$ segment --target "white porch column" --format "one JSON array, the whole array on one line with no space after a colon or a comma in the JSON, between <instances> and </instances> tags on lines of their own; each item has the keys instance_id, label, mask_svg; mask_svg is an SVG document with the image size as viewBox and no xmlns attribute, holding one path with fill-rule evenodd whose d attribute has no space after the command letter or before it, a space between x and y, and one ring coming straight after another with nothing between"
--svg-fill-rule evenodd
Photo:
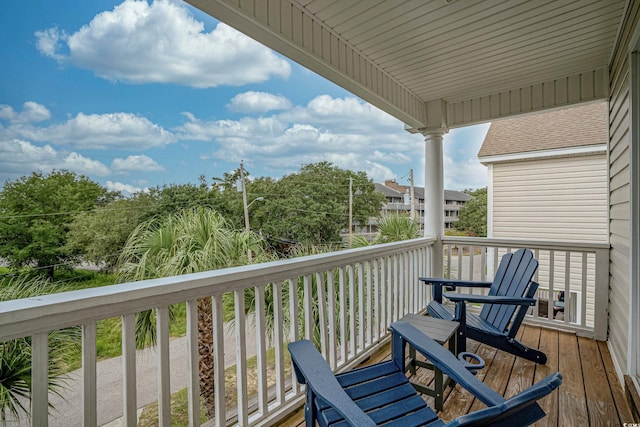
<instances>
[{"instance_id":1,"label":"white porch column","mask_svg":"<svg viewBox=\"0 0 640 427\"><path fill-rule=\"evenodd\" d=\"M436 277L443 277L443 253L442 238L444 235L444 184L443 161L443 136L446 132L441 129L437 130L431 130L422 132L425 137L425 192L424 190L425 204L424 233L425 237L436 237L436 242L433 247L431 271L431 276Z\"/></svg>"}]
</instances>

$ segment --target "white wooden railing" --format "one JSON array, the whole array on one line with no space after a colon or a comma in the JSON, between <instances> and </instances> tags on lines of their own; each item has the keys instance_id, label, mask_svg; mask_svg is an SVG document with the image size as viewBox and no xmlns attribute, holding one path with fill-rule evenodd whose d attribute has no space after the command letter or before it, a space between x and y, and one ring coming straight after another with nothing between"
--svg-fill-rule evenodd
<instances>
[{"instance_id":1,"label":"white wooden railing","mask_svg":"<svg viewBox=\"0 0 640 427\"><path fill-rule=\"evenodd\" d=\"M559 242L540 240L471 238L460 237L447 237L443 239L445 264L444 269L446 277L467 280L491 281L502 255L522 247L531 249L540 263L534 278L540 285L537 295L538 303L530 312L524 321L531 323L574 331L578 334L605 341L607 335L608 305L609 245L605 243ZM562 290L565 296L565 308L562 316L554 316L554 303ZM470 288L464 292L479 292Z\"/></svg>"},{"instance_id":2,"label":"white wooden railing","mask_svg":"<svg viewBox=\"0 0 640 427\"><path fill-rule=\"evenodd\" d=\"M408 241L268 263L84 290L0 303L0 342L22 337L32 337L32 392L31 425L46 426L48 422L48 334L52 331L73 326L82 327L82 396L80 420L67 420L69 425L97 426L98 393L97 389L96 324L102 319L117 317L122 318L122 408L124 425L135 426L137 421L135 315L143 310L155 309L157 314L157 370L159 426L170 426L169 305L186 302L189 417L190 426L200 426L198 352L197 299L212 297L213 340L215 391L215 418L207 423L218 426L236 425L271 425L300 403L304 396L286 362L286 343L303 337L316 340L333 369L347 369L370 355L388 337L387 326L407 313L421 311L426 305L428 292L419 282L418 277L428 275L432 238ZM235 353L237 403L229 408L226 399L224 353ZM225 348L223 298L233 299L235 342L234 348ZM257 391L255 395L249 393L246 374L253 369L247 362L249 347L255 347ZM246 316L245 293L250 288L255 294L255 312ZM268 349L275 353L275 365L271 374L267 372ZM247 329L255 326L255 342L249 345ZM273 331L268 330L267 323L273 324Z\"/></svg>"},{"instance_id":3,"label":"white wooden railing","mask_svg":"<svg viewBox=\"0 0 640 427\"><path fill-rule=\"evenodd\" d=\"M286 343L301 338L314 339L333 369L349 369L378 349L388 338L387 325L409 312L424 310L429 299L429 289L419 283L418 277L429 275L433 238L408 241L255 265L105 287L0 303L0 342L21 337L32 337L32 394L31 425L46 426L48 421L47 360L48 332L72 326L82 326L82 387L79 420L69 420L68 425L96 426L101 394L97 389L96 324L102 319L117 317L122 318L122 409L124 425L136 425L137 394L136 387L135 313L156 308L158 333L157 352L159 426L170 426L170 419L169 306L186 301L189 415L190 425L199 426L199 390L197 300L203 297L212 297L212 312L215 391L215 417L205 425L272 425L301 404L304 397L288 365ZM445 271L449 277L490 281L502 254L520 247L531 248L541 264L535 278L540 284L538 299L546 299L548 310L545 317L535 306L526 321L603 339L606 335L608 260L608 245L524 240L447 237L443 239L445 254ZM224 354L233 354L237 383L232 389L225 380ZM564 320L554 319L552 307L556 294L562 290L567 296ZM233 300L233 329L223 319L223 301ZM245 291L251 289L255 294L256 303L252 313L246 316ZM257 380L256 394L249 392L247 378L249 373ZM225 343L225 329L235 333L233 344ZM268 354L275 354L274 367L267 368ZM236 395L236 404L229 404L225 396ZM248 364L254 353L255 363Z\"/></svg>"}]
</instances>

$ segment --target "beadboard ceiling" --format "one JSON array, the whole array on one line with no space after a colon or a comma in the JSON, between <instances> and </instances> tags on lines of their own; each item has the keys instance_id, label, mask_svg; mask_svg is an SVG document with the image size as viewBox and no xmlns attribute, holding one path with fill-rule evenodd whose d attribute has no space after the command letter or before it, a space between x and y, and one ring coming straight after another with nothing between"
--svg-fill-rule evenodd
<instances>
[{"instance_id":1,"label":"beadboard ceiling","mask_svg":"<svg viewBox=\"0 0 640 427\"><path fill-rule=\"evenodd\" d=\"M411 127L435 126L441 123L449 127L485 121L498 117L608 97L608 67L626 4L624 0L359 0L188 0L191 4L320 74L403 120Z\"/></svg>"}]
</instances>

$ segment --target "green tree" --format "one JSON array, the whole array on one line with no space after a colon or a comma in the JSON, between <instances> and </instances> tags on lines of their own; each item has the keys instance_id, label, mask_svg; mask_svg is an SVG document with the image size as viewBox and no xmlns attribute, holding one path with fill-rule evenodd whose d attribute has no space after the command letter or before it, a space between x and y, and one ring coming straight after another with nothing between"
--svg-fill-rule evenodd
<instances>
[{"instance_id":1,"label":"green tree","mask_svg":"<svg viewBox=\"0 0 640 427\"><path fill-rule=\"evenodd\" d=\"M155 202L146 219L167 217L168 215L180 212L186 209L200 207L213 209L227 217L229 209L225 198L214 188L210 188L206 183L204 177L199 177L199 185L189 184L173 184L151 189L149 193Z\"/></svg>"},{"instance_id":2,"label":"green tree","mask_svg":"<svg viewBox=\"0 0 640 427\"><path fill-rule=\"evenodd\" d=\"M48 176L38 172L11 182L6 182L0 196L0 237L0 256L8 261L12 267L35 266L47 273L49 277L53 277L55 267L79 260L79 254L71 252L66 244L67 240L68 225L78 213L91 210L97 205L103 205L116 196L88 178L66 171L53 171Z\"/></svg>"},{"instance_id":3,"label":"green tree","mask_svg":"<svg viewBox=\"0 0 640 427\"><path fill-rule=\"evenodd\" d=\"M32 360L31 341L30 336L0 343L0 424L6 425L9 419L19 419L30 414L31 384L31 372ZM48 387L51 392L59 394L63 386L69 352L74 351L80 351L80 328L69 328L61 330L50 332L48 338L49 350ZM16 276L0 281L0 301L8 301L70 290L68 286L58 283L51 283L41 277Z\"/></svg>"},{"instance_id":4,"label":"green tree","mask_svg":"<svg viewBox=\"0 0 640 427\"><path fill-rule=\"evenodd\" d=\"M120 258L118 266L118 276L121 281L132 281L186 274L248 264L248 251L251 250L253 262L265 261L267 255L263 249L260 237L251 232L234 230L220 214L210 209L200 208L192 208L168 216L162 219L154 219L140 225L130 236ZM199 298L198 305L200 387L209 418L214 416L214 400L213 363L212 339L213 333L211 298ZM136 338L139 346L155 341L155 325L152 311L137 314L136 325Z\"/></svg>"},{"instance_id":5,"label":"green tree","mask_svg":"<svg viewBox=\"0 0 640 427\"><path fill-rule=\"evenodd\" d=\"M466 232L479 237L486 237L487 233L487 188L485 187L474 190L466 189L463 191L473 197L472 199L466 202L461 209L458 221L454 225L455 229Z\"/></svg>"},{"instance_id":6,"label":"green tree","mask_svg":"<svg viewBox=\"0 0 640 427\"><path fill-rule=\"evenodd\" d=\"M349 180L352 179L353 203L353 220L363 223L373 216L377 215L384 201L383 195L375 191L375 187L372 181L368 179L365 172L355 172L339 168L328 162L321 162L303 166L299 172L288 175L277 181L270 181L266 179L254 180L247 186L250 195L265 197L264 203L252 207L251 224L254 229L258 228L267 235L302 242L310 242L314 244L322 244L340 241L340 231L348 228L349 218Z\"/></svg>"},{"instance_id":7,"label":"green tree","mask_svg":"<svg viewBox=\"0 0 640 427\"><path fill-rule=\"evenodd\" d=\"M138 193L129 198L123 198L112 201L91 211L81 213L75 216L69 227L68 240L67 244L70 251L82 253L83 260L100 265L104 270L112 271L115 267L120 254L129 236L140 223L147 219L157 210L158 198L146 193Z\"/></svg>"},{"instance_id":8,"label":"green tree","mask_svg":"<svg viewBox=\"0 0 640 427\"><path fill-rule=\"evenodd\" d=\"M214 209L227 218L234 218L229 201L215 189L209 188L206 183L204 177L200 177L199 185L187 184L174 184L153 188L146 192L135 194L128 198L120 198L89 212L84 212L75 217L70 227L68 246L71 250L82 253L84 260L90 261L100 264L107 270L112 270L115 266L120 253L124 247L129 236L139 224L154 218L160 220L185 209L200 207Z\"/></svg>"}]
</instances>

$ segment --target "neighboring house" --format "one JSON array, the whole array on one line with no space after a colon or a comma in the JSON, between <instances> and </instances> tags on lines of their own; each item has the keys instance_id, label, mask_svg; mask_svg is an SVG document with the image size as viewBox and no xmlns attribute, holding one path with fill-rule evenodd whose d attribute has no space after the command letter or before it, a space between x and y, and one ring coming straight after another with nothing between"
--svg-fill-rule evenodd
<instances>
[{"instance_id":1,"label":"neighboring house","mask_svg":"<svg viewBox=\"0 0 640 427\"><path fill-rule=\"evenodd\" d=\"M410 214L411 208L410 186L402 185L398 184L396 180L386 180L384 184L375 183L376 190L384 195L386 199L386 203L381 210L381 215L402 212ZM444 228L448 229L452 228L454 223L458 221L460 210L464 203L471 199L471 196L465 193L457 191L444 189ZM422 228L424 223L425 210L424 197L424 187L414 187L415 207L415 215Z\"/></svg>"},{"instance_id":2,"label":"neighboring house","mask_svg":"<svg viewBox=\"0 0 640 427\"><path fill-rule=\"evenodd\" d=\"M586 105L492 122L478 155L479 160L488 167L488 225L487 233L489 238L510 238L560 240L571 242L608 242L608 183L607 170L608 110L605 102ZM540 253L541 268L538 274L547 278L552 267L555 284L564 283L566 260L556 258L549 268L550 253ZM575 306L575 299L580 297L581 284L572 278L569 306ZM576 258L569 261L571 270L581 269L582 261ZM591 303L587 301L587 319L593 315ZM569 310L571 318L582 315L577 311ZM556 297L560 290L558 284L554 291ZM595 280L592 273L587 280ZM588 268L594 269L591 262Z\"/></svg>"},{"instance_id":3,"label":"neighboring house","mask_svg":"<svg viewBox=\"0 0 640 427\"><path fill-rule=\"evenodd\" d=\"M591 241L606 242L608 238L607 161L607 103L601 102L583 106L495 121L491 125L478 155L480 162L488 167L488 237L503 237L533 239L559 239L573 241Z\"/></svg>"}]
</instances>

